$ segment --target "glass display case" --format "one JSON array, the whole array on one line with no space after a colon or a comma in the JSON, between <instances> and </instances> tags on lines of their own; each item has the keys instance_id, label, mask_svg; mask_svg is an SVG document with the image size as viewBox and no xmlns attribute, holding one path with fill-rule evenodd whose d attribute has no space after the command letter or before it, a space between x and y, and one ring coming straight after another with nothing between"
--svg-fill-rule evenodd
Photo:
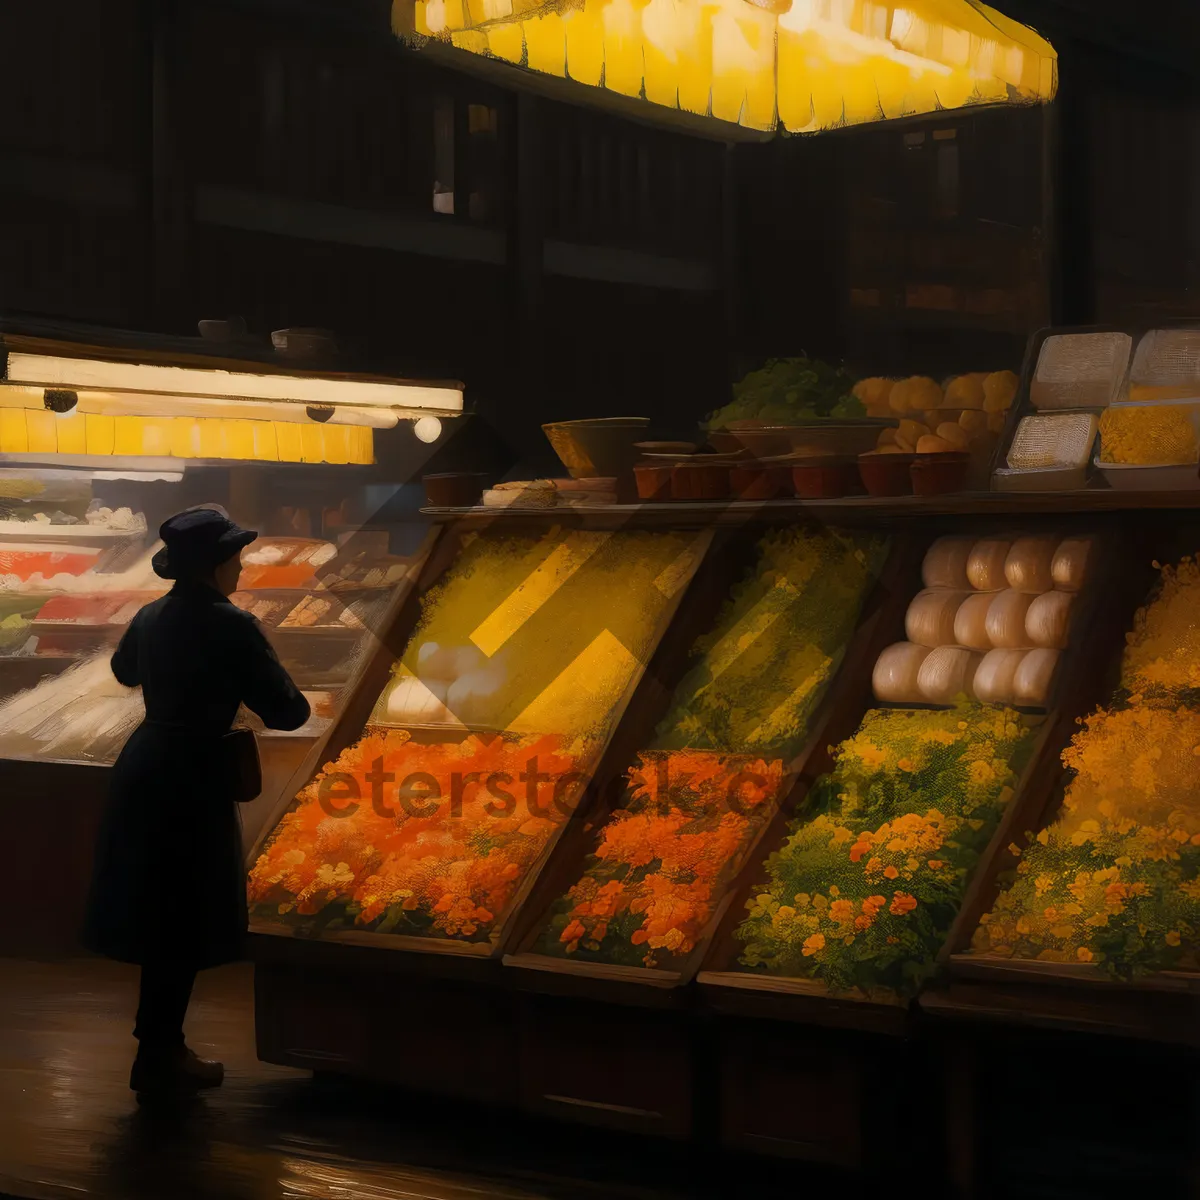
<instances>
[{"instance_id":1,"label":"glass display case","mask_svg":"<svg viewBox=\"0 0 1200 1200\"><path fill-rule=\"evenodd\" d=\"M124 338L90 330L74 330L72 340L8 329L2 333L6 370L0 382L0 760L14 805L32 797L45 813L45 796L68 793L90 812L77 828L87 841L112 762L144 713L139 692L117 684L108 659L135 612L169 588L151 569L160 522L184 508L212 503L261 536L244 554L242 577L232 601L258 617L278 654L312 704L312 717L302 729L286 734L263 730L252 714L241 714L260 734L265 792L242 812L250 837L294 771L327 733L391 616L411 588L437 534L418 513L388 502L403 480L403 464L412 472L429 449L412 435L412 422L424 416L450 421L462 411L461 386L306 371L261 356L242 361L201 341ZM81 844L71 891L75 905L86 884L89 854ZM75 914L63 912L63 930L73 935Z\"/></svg>"}]
</instances>

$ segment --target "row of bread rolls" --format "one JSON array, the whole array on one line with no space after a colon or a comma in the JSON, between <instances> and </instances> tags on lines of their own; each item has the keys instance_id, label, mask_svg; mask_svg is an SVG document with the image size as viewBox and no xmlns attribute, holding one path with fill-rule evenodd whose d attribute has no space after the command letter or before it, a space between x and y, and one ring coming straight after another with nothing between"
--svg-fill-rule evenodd
<instances>
[{"instance_id":1,"label":"row of bread rolls","mask_svg":"<svg viewBox=\"0 0 1200 1200\"><path fill-rule=\"evenodd\" d=\"M986 414L977 410L964 410L955 418L953 413L928 412L901 419L897 427L882 429L877 440L875 453L917 453L921 454L969 451L975 444L986 438L994 438L1003 428L1004 414Z\"/></svg>"},{"instance_id":2,"label":"row of bread rolls","mask_svg":"<svg viewBox=\"0 0 1200 1200\"><path fill-rule=\"evenodd\" d=\"M863 404L870 416L887 416L896 414L928 412L940 409L972 409L990 414L1006 412L1011 406L1018 390L1019 380L1016 373L1007 371L971 373L953 378L943 387L930 377L916 376L900 380L878 377L861 380L853 387L853 393Z\"/></svg>"},{"instance_id":3,"label":"row of bread rolls","mask_svg":"<svg viewBox=\"0 0 1200 1200\"><path fill-rule=\"evenodd\" d=\"M1051 591L1036 595L1010 588L1000 592L989 593L932 587L919 593L908 606L905 623L906 636L910 642L932 648L955 645L979 651L1001 648L1014 649L1036 647L1060 649L1066 645L1075 592Z\"/></svg>"},{"instance_id":4,"label":"row of bread rolls","mask_svg":"<svg viewBox=\"0 0 1200 1200\"><path fill-rule=\"evenodd\" d=\"M1074 593L1081 589L1087 574L1092 544L1090 539L1038 535L1025 537L992 537L981 539L958 536L941 537L930 548L923 561L922 576L925 587L996 592L1008 588L1035 596L1053 589Z\"/></svg>"},{"instance_id":5,"label":"row of bread rolls","mask_svg":"<svg viewBox=\"0 0 1200 1200\"><path fill-rule=\"evenodd\" d=\"M884 703L949 705L961 696L971 697L983 703L1016 705L1026 707L1046 707L1060 650L1048 648L1021 649L997 648L982 654L960 646L930 647L907 642L893 645L881 654L874 669L872 682L875 698Z\"/></svg>"}]
</instances>

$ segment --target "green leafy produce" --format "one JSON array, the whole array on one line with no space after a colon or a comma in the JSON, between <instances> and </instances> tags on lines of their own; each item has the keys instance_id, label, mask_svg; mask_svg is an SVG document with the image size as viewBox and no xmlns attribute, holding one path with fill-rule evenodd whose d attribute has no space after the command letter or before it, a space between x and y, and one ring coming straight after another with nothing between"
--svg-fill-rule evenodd
<instances>
[{"instance_id":1,"label":"green leafy produce","mask_svg":"<svg viewBox=\"0 0 1200 1200\"><path fill-rule=\"evenodd\" d=\"M752 571L735 588L712 631L697 641L692 668L677 689L671 709L659 728L652 749L707 749L734 753L795 754L806 735L810 719L839 665L865 599L881 568L888 548L885 539L827 530L798 530L769 535L761 544L761 555Z\"/></svg>"},{"instance_id":2,"label":"green leafy produce","mask_svg":"<svg viewBox=\"0 0 1200 1200\"><path fill-rule=\"evenodd\" d=\"M866 412L862 402L851 393L856 380L846 369L804 357L771 360L733 386L733 401L711 414L705 424L708 429L727 428L739 422L749 421L785 425L829 418L851 419L864 417Z\"/></svg>"}]
</instances>

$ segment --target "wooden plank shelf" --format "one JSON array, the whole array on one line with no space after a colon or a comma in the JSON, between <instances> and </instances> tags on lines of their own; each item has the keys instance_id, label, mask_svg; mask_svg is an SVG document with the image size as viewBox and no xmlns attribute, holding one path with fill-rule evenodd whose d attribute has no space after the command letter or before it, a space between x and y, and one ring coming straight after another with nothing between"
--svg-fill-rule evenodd
<instances>
[{"instance_id":1,"label":"wooden plank shelf","mask_svg":"<svg viewBox=\"0 0 1200 1200\"><path fill-rule=\"evenodd\" d=\"M1139 492L1096 487L1072 492L1040 493L971 492L928 497L884 497L852 496L829 500L723 501L576 506L547 509L478 506L467 508L424 507L421 512L438 522L543 524L548 521L602 528L709 525L744 526L757 523L782 524L797 520L819 520L845 524L874 524L933 517L1037 517L1061 515L1122 514L1147 521L1155 513L1200 511L1200 489Z\"/></svg>"}]
</instances>

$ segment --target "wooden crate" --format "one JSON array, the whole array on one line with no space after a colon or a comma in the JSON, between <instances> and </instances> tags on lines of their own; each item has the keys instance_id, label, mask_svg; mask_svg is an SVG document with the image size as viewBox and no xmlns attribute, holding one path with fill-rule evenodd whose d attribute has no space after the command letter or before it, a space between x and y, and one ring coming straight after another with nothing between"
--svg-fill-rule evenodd
<instances>
[{"instance_id":1,"label":"wooden crate","mask_svg":"<svg viewBox=\"0 0 1200 1200\"><path fill-rule=\"evenodd\" d=\"M262 1061L394 1084L416 1091L488 1104L511 1106L516 1103L516 1019L510 994L500 986L499 963L477 960L468 964L469 969L445 973L423 970L427 959L364 947L299 943L261 936L253 939L255 969L255 1015L258 1054Z\"/></svg>"},{"instance_id":2,"label":"wooden crate","mask_svg":"<svg viewBox=\"0 0 1200 1200\"><path fill-rule=\"evenodd\" d=\"M859 1172L884 1166L909 1135L917 1132L906 1118L930 1111L936 1100L916 1060L915 1048L905 1040L855 1033L831 1034L828 1030L806 1029L789 1022L730 1019L720 1021L716 1035L719 1135L721 1147L783 1158L793 1158ZM912 1135L905 1157L910 1161L928 1146L927 1139ZM938 1169L936 1155L930 1155L931 1171Z\"/></svg>"},{"instance_id":3,"label":"wooden crate","mask_svg":"<svg viewBox=\"0 0 1200 1200\"><path fill-rule=\"evenodd\" d=\"M657 1011L614 1004L521 993L518 1001L520 1028L520 1106L527 1112L575 1122L678 1139L688 1138L693 1126L693 1100L696 1082L694 1027L686 1012L676 1007Z\"/></svg>"}]
</instances>

